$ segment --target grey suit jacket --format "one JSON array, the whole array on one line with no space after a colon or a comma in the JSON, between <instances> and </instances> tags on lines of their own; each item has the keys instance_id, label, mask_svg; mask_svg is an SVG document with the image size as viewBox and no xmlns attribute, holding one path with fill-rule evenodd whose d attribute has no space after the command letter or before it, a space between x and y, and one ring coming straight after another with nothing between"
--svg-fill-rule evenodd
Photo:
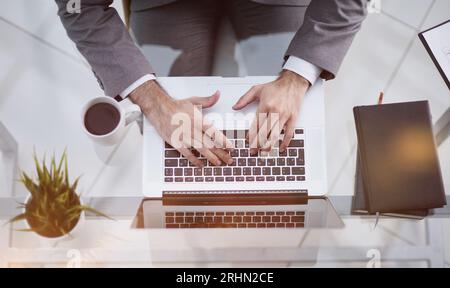
<instances>
[{"instance_id":1,"label":"grey suit jacket","mask_svg":"<svg viewBox=\"0 0 450 288\"><path fill-rule=\"evenodd\" d=\"M130 2L131 10L134 11L146 9L155 7L175 2L178 0L134 0ZM304 6L308 5L311 1L312 0L251 0L251 1L262 4L273 5L287 5L300 6Z\"/></svg>"},{"instance_id":2,"label":"grey suit jacket","mask_svg":"<svg viewBox=\"0 0 450 288\"><path fill-rule=\"evenodd\" d=\"M106 95L115 97L143 75L150 74L154 72L147 60L133 42L123 22L120 18L115 9L110 7L114 0L81 0L81 13L77 14L68 13L66 7L69 0L55 0L58 6L58 14L69 36L75 43L78 49L90 64L100 84ZM353 39L366 15L367 0L252 0L256 2L271 5L308 5L303 24L292 40L285 55L285 59L289 56L295 56L307 61L323 69L321 77L327 80L334 78ZM173 2L177 0L132 0L131 5L131 10L137 10L149 8Z\"/></svg>"}]
</instances>

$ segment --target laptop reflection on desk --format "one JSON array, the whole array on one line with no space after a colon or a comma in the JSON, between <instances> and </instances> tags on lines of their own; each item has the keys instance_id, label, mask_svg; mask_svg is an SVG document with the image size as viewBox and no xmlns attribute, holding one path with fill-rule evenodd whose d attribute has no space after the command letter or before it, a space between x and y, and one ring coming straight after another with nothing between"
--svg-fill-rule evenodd
<instances>
[{"instance_id":1,"label":"laptop reflection on desk","mask_svg":"<svg viewBox=\"0 0 450 288\"><path fill-rule=\"evenodd\" d=\"M299 192L286 191L282 193L258 193L254 194L250 193L241 194L234 192L226 195L222 193L218 196L209 194L186 194L182 196L178 194L168 195L161 199L143 199L135 221L135 228L154 229L166 228L171 229L214 228L259 229L285 229L306 228L310 229L329 228L343 228L343 223L328 199L318 197L310 198Z\"/></svg>"}]
</instances>

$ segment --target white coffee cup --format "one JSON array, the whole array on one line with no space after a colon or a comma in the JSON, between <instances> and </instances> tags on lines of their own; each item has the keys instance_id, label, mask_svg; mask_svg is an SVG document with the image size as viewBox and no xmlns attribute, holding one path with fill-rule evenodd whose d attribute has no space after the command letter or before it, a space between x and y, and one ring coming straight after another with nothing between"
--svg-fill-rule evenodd
<instances>
[{"instance_id":1,"label":"white coffee cup","mask_svg":"<svg viewBox=\"0 0 450 288\"><path fill-rule=\"evenodd\" d=\"M83 129L86 134L95 142L99 144L108 146L118 144L123 137L126 130L127 126L138 119L142 115L140 107L137 105L132 103L129 99L125 99L119 102L114 99L110 97L105 96L101 96L93 99L86 103L82 111L81 116ZM85 115L89 108L98 103L105 103L109 104L113 106L119 111L120 115L120 119L116 127L110 132L106 134L101 135L97 135L92 133L86 128L85 123Z\"/></svg>"}]
</instances>

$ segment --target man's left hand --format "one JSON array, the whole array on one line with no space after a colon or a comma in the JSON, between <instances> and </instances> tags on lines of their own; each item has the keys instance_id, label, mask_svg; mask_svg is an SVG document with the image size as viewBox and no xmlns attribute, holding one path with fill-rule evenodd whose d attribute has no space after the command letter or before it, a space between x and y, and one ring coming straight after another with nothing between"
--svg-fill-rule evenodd
<instances>
[{"instance_id":1,"label":"man's left hand","mask_svg":"<svg viewBox=\"0 0 450 288\"><path fill-rule=\"evenodd\" d=\"M269 151L279 142L281 131L284 128L284 137L279 148L282 153L289 144L295 132L295 126L301 104L304 96L310 85L310 83L303 77L289 70L283 70L277 80L264 84L254 86L235 103L232 109L239 110L251 103L255 101L259 101L259 103L256 116L251 125L247 136L250 147L250 154L255 155L260 148L263 151Z\"/></svg>"}]
</instances>

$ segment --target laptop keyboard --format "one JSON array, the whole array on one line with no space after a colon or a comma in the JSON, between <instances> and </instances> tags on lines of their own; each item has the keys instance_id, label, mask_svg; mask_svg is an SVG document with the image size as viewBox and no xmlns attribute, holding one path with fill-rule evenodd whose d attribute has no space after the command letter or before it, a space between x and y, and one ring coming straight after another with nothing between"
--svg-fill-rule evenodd
<instances>
[{"instance_id":1,"label":"laptop keyboard","mask_svg":"<svg viewBox=\"0 0 450 288\"><path fill-rule=\"evenodd\" d=\"M223 212L215 211L209 212L206 211L202 212L165 212L165 222L166 228L303 228L305 221L305 211L240 211L239 212L231 211Z\"/></svg>"},{"instance_id":2,"label":"laptop keyboard","mask_svg":"<svg viewBox=\"0 0 450 288\"><path fill-rule=\"evenodd\" d=\"M288 148L281 154L278 148L274 148L269 152L259 151L257 155L251 156L249 146L245 138L247 130L222 131L234 145L234 149L231 154L234 160L233 164L229 165L225 163L221 166L215 166L200 155L196 150L192 150L193 154L203 161L204 168L197 168L185 158L176 150L167 143L165 145L165 156L164 181L168 183L177 182L245 182L257 181L261 182L286 181L305 181L305 174L304 135L303 129L296 129L294 137L291 141Z\"/></svg>"}]
</instances>

